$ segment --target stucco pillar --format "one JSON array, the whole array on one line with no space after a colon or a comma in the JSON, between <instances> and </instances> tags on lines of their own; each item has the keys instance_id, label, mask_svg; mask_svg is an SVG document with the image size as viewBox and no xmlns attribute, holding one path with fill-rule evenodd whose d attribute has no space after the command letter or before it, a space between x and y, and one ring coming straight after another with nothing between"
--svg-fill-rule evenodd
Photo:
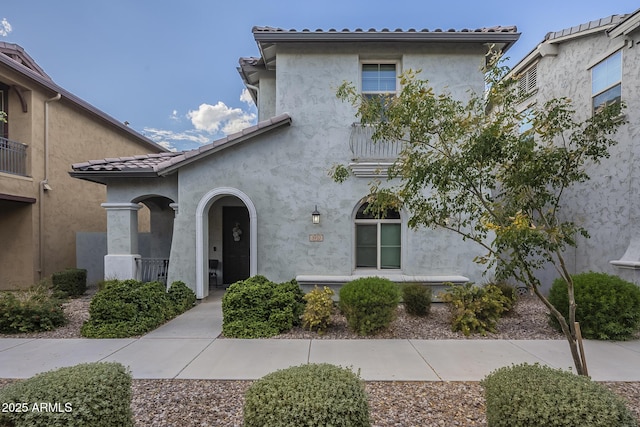
<instances>
[{"instance_id":1,"label":"stucco pillar","mask_svg":"<svg viewBox=\"0 0 640 427\"><path fill-rule=\"evenodd\" d=\"M141 257L138 253L138 210L142 207L136 203L103 203L101 206L107 210L107 254L105 257L105 270L104 268L105 279L117 279L124 280L137 278L137 273L136 260Z\"/></svg>"}]
</instances>

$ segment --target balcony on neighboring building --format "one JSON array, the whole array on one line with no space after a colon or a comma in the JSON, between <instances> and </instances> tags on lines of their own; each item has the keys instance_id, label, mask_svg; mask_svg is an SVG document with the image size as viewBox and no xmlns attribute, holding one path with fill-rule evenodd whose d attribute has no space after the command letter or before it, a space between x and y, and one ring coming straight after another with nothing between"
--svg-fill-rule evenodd
<instances>
[{"instance_id":1,"label":"balcony on neighboring building","mask_svg":"<svg viewBox=\"0 0 640 427\"><path fill-rule=\"evenodd\" d=\"M27 176L26 157L27 159L27 145L25 144L0 137L0 172L22 176Z\"/></svg>"},{"instance_id":2,"label":"balcony on neighboring building","mask_svg":"<svg viewBox=\"0 0 640 427\"><path fill-rule=\"evenodd\" d=\"M374 141L372 137L374 130L372 126L357 123L353 123L350 138L351 162L349 165L354 175L360 177L377 177L386 174L388 169L397 159L402 151L403 145L402 141Z\"/></svg>"}]
</instances>

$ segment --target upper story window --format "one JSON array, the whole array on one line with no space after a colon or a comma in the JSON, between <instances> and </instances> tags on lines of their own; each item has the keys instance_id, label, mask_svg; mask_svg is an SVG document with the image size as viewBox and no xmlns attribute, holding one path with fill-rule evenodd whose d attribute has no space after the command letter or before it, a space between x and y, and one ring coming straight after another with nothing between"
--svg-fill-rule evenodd
<instances>
[{"instance_id":1,"label":"upper story window","mask_svg":"<svg viewBox=\"0 0 640 427\"><path fill-rule=\"evenodd\" d=\"M387 269L401 269L401 220L400 213L394 209L388 209L384 215L375 215L367 210L369 203L364 203L359 208L355 217L356 251L355 255L356 261L356 268Z\"/></svg>"},{"instance_id":2,"label":"upper story window","mask_svg":"<svg viewBox=\"0 0 640 427\"><path fill-rule=\"evenodd\" d=\"M622 51L618 51L597 64L591 69L592 77L592 105L594 113L599 108L614 102L619 102L621 98L622 62Z\"/></svg>"},{"instance_id":3,"label":"upper story window","mask_svg":"<svg viewBox=\"0 0 640 427\"><path fill-rule=\"evenodd\" d=\"M530 132L533 127L534 111L532 107L528 107L523 111L521 116L521 120L519 124L519 133L524 134L528 132L528 138L533 138L533 134Z\"/></svg>"},{"instance_id":4,"label":"upper story window","mask_svg":"<svg viewBox=\"0 0 640 427\"><path fill-rule=\"evenodd\" d=\"M395 62L391 63L368 63L362 63L361 86L361 92L365 97L370 98L378 96L395 95L397 90L397 65Z\"/></svg>"}]
</instances>

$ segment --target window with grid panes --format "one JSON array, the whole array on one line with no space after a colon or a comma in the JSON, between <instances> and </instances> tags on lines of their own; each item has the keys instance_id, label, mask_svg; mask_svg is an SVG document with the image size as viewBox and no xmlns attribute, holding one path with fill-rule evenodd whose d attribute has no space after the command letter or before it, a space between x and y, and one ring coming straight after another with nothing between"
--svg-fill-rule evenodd
<instances>
[{"instance_id":1,"label":"window with grid panes","mask_svg":"<svg viewBox=\"0 0 640 427\"><path fill-rule=\"evenodd\" d=\"M356 250L356 268L385 269L401 269L401 219L400 214L397 210L391 209L387 210L384 215L376 216L366 210L370 204L364 203L358 210L355 218Z\"/></svg>"},{"instance_id":2,"label":"window with grid panes","mask_svg":"<svg viewBox=\"0 0 640 427\"><path fill-rule=\"evenodd\" d=\"M397 78L396 63L363 63L362 68L361 92L365 97L370 98L384 96L395 95L397 88Z\"/></svg>"},{"instance_id":3,"label":"window with grid panes","mask_svg":"<svg viewBox=\"0 0 640 427\"><path fill-rule=\"evenodd\" d=\"M600 108L604 106L621 100L622 61L622 51L618 51L594 66L591 71L592 77L592 104L594 113Z\"/></svg>"}]
</instances>

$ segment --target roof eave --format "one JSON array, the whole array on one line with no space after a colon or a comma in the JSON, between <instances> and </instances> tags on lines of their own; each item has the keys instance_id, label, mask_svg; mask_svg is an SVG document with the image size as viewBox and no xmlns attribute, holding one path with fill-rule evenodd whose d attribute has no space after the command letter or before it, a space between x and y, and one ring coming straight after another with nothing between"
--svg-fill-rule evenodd
<instances>
[{"instance_id":1,"label":"roof eave","mask_svg":"<svg viewBox=\"0 0 640 427\"><path fill-rule=\"evenodd\" d=\"M116 179L147 178L158 178L158 174L150 168L146 170L132 171L131 170L117 171L72 171L68 172L71 177L106 185L109 180Z\"/></svg>"},{"instance_id":2,"label":"roof eave","mask_svg":"<svg viewBox=\"0 0 640 427\"><path fill-rule=\"evenodd\" d=\"M640 9L638 9L629 16L622 22L607 31L610 37L614 38L623 35L627 35L640 27Z\"/></svg>"},{"instance_id":3,"label":"roof eave","mask_svg":"<svg viewBox=\"0 0 640 427\"><path fill-rule=\"evenodd\" d=\"M107 123L132 136L144 145L153 150L164 152L169 150L156 143L127 126L68 91L56 84L52 81L47 79L25 66L13 60L5 55L0 54L0 63L5 65L16 72L26 77L41 87L49 91L53 94L59 93L63 99L66 99L85 111Z\"/></svg>"},{"instance_id":4,"label":"roof eave","mask_svg":"<svg viewBox=\"0 0 640 427\"><path fill-rule=\"evenodd\" d=\"M254 31L254 37L257 42L275 43L280 42L360 42L364 41L375 42L396 42L400 41L409 42L470 42L491 43L495 42L514 43L519 37L521 33L509 31L476 31L456 32L452 31L396 32L283 32Z\"/></svg>"}]
</instances>

